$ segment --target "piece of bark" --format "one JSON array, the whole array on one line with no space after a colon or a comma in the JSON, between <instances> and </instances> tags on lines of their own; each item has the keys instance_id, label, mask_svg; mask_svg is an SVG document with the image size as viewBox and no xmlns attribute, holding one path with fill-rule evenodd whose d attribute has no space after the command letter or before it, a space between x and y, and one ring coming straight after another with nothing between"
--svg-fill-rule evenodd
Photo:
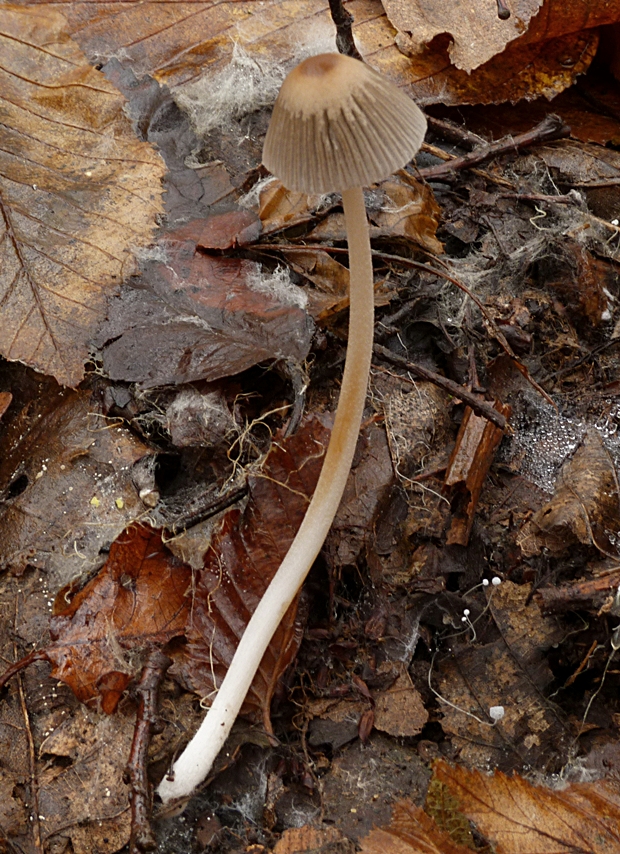
<instances>
[{"instance_id":1,"label":"piece of bark","mask_svg":"<svg viewBox=\"0 0 620 854\"><path fill-rule=\"evenodd\" d=\"M495 451L503 436L503 431L494 424L476 414L468 407L462 422L454 449L448 464L444 482L445 487L451 487L450 493L453 510L451 525L447 538L447 544L467 545L473 524L475 512L483 484L494 457ZM511 413L511 407L496 400L494 408L508 420Z\"/></svg>"}]
</instances>

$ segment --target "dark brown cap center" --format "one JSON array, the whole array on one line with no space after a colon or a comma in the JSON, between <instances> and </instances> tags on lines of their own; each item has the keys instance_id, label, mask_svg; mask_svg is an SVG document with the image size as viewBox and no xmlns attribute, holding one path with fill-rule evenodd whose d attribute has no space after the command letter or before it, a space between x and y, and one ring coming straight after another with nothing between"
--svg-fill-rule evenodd
<instances>
[{"instance_id":1,"label":"dark brown cap center","mask_svg":"<svg viewBox=\"0 0 620 854\"><path fill-rule=\"evenodd\" d=\"M297 71L305 76L314 77L320 77L328 74L340 63L340 58L338 54L323 54L308 58L299 65Z\"/></svg>"}]
</instances>

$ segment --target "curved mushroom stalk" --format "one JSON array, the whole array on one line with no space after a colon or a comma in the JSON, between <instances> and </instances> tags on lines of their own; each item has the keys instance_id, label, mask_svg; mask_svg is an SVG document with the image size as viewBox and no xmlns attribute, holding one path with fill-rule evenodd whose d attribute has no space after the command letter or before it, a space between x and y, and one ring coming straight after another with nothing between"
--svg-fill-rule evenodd
<instances>
[{"instance_id":1,"label":"curved mushroom stalk","mask_svg":"<svg viewBox=\"0 0 620 854\"><path fill-rule=\"evenodd\" d=\"M285 80L275 106L264 149L264 163L288 188L308 192L326 192L338 189L342 192L349 249L350 285L349 337L344 373L334 427L315 493L292 545L254 613L242 637L225 678L199 730L173 766L173 779L164 778L157 791L164 802L188 795L204 780L228 735L275 630L296 595L321 548L340 503L354 454L365 402L372 352L374 317L373 271L362 186L383 179L406 163L420 147L427 123L415 104L388 81L359 61L333 53L309 58L294 69Z\"/></svg>"}]
</instances>

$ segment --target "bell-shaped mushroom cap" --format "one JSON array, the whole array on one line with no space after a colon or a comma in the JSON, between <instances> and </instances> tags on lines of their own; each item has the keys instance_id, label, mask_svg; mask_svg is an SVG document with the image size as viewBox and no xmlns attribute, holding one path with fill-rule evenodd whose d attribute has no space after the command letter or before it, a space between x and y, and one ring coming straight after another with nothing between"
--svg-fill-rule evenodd
<instances>
[{"instance_id":1,"label":"bell-shaped mushroom cap","mask_svg":"<svg viewBox=\"0 0 620 854\"><path fill-rule=\"evenodd\" d=\"M415 103L391 82L362 62L339 54L322 54L303 61L288 74L277 98L264 144L263 161L267 169L279 178L288 189L311 193L342 191L355 186L364 186L382 180L407 163L420 148L426 129L426 119Z\"/></svg>"}]
</instances>

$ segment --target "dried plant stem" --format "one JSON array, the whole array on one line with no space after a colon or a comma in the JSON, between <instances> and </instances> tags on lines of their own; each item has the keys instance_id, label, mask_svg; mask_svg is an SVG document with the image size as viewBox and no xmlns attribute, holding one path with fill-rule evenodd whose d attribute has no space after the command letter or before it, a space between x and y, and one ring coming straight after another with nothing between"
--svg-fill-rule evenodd
<instances>
[{"instance_id":1,"label":"dried plant stem","mask_svg":"<svg viewBox=\"0 0 620 854\"><path fill-rule=\"evenodd\" d=\"M241 639L225 678L199 730L173 766L173 779L164 777L157 792L164 802L190 794L206 777L228 735L275 630L295 597L323 544L339 505L354 455L366 397L373 342L374 300L371 253L362 190L358 187L343 192L350 262L350 332L340 398L330 442L316 489L301 526L285 558L260 602Z\"/></svg>"}]
</instances>

